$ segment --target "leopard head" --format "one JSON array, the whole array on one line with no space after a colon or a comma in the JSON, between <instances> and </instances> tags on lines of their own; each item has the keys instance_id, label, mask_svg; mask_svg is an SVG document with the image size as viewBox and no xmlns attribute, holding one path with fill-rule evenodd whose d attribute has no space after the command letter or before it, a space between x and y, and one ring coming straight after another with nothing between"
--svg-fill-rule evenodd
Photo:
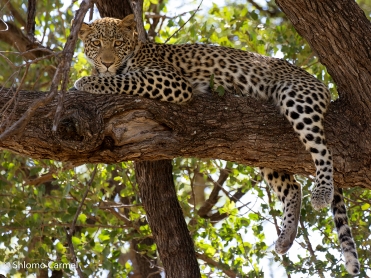
<instances>
[{"instance_id":1,"label":"leopard head","mask_svg":"<svg viewBox=\"0 0 371 278\"><path fill-rule=\"evenodd\" d=\"M136 25L134 19L134 15L129 15L122 20L111 18L104 18L96 20L90 24L83 23L78 35L84 44L84 52L89 62L93 64L100 76L110 76L115 75L117 70L120 66L127 55L133 51L137 43Z\"/></svg>"}]
</instances>

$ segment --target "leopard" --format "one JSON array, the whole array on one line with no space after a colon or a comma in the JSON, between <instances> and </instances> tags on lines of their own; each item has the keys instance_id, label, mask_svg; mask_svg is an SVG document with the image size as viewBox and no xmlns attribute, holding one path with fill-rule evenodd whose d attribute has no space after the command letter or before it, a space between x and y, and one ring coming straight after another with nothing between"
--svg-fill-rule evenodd
<instances>
[{"instance_id":1,"label":"leopard","mask_svg":"<svg viewBox=\"0 0 371 278\"><path fill-rule=\"evenodd\" d=\"M227 92L237 92L244 96L272 102L289 122L312 157L316 170L315 180L311 198L312 207L317 211L331 204L332 211L345 260L346 269L351 274L357 274L360 269L357 252L348 222L341 189L333 185L333 164L331 152L326 143L324 128L324 116L331 101L331 94L326 86L306 71L284 60L241 50L208 44L183 44L175 45L139 41L134 15L130 15L122 19L104 17L89 23L83 23L77 36L83 41L85 55L94 68L94 74L75 80L74 89L94 94L127 94L181 105L191 101L194 95L213 92L209 85L212 77L215 88L220 86ZM260 168L261 174L283 204L281 231L275 245L276 253L281 254L287 253L294 241L297 234L302 198L301 184L295 180L294 175L267 168Z\"/></svg>"}]
</instances>

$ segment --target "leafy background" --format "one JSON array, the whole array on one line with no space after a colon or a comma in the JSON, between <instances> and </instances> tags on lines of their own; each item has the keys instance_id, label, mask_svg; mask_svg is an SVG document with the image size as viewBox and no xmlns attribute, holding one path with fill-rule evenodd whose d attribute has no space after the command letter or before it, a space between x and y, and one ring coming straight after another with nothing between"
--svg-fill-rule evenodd
<instances>
[{"instance_id":1,"label":"leafy background","mask_svg":"<svg viewBox=\"0 0 371 278\"><path fill-rule=\"evenodd\" d=\"M139 196L132 162L125 162L109 165L99 163L97 173L92 180L93 165L76 165L49 160L36 160L4 151L0 151L0 272L10 277L38 277L40 269L16 269L6 267L5 263L18 261L35 262L70 262L71 258L66 242L66 229L72 222L86 188L91 181L90 188L77 222L77 230L72 239L83 272L91 277L128 277L137 271L133 258L132 241L145 238L151 234L149 227L143 224L145 214ZM201 160L194 158L175 158L173 162L173 172L179 200L195 244L203 277L228 277L224 270L230 270L239 277L350 277L345 270L330 211L326 209L313 213L310 203L311 179L298 176L298 180L303 184L303 201L299 231L294 245L286 256L279 256L273 251L282 208L254 167L218 160ZM230 1L202 4L195 16L188 20L200 3L190 2L182 5L175 1L145 1L145 27L155 42L164 42L172 35L168 43L174 44L200 42L231 47L282 58L305 69L330 87L334 99L338 98L335 84L306 42L297 33L273 1ZM77 2L51 1L43 0L37 2L36 35L41 44L54 53L33 63L16 49L0 40L0 86L34 90L48 90L61 51L69 33L70 22L78 6ZM362 267L360 277L371 276L371 226L371 192L358 188L345 190L346 204ZM26 19L27 1L12 0L13 11L5 0L0 3L1 19L11 23L21 31ZM82 46L78 45L70 77L71 85L78 77L89 74L91 69L81 52ZM212 193L218 192L217 202L207 214L200 216L201 209ZM138 252L156 257L156 246L141 244ZM371 13L371 0L357 1L370 19ZM76 274L73 270L63 269L63 275L68 278ZM174 35L180 26L184 27Z\"/></svg>"}]
</instances>

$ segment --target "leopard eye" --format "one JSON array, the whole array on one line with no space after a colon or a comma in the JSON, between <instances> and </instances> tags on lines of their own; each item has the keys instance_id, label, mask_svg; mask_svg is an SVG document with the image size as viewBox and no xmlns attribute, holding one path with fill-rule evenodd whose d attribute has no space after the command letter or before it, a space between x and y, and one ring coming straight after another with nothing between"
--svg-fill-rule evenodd
<instances>
[{"instance_id":1,"label":"leopard eye","mask_svg":"<svg viewBox=\"0 0 371 278\"><path fill-rule=\"evenodd\" d=\"M94 46L101 46L101 42L98 40L96 40L92 42Z\"/></svg>"},{"instance_id":2,"label":"leopard eye","mask_svg":"<svg viewBox=\"0 0 371 278\"><path fill-rule=\"evenodd\" d=\"M115 47L121 46L123 43L123 41L115 41L114 44Z\"/></svg>"}]
</instances>

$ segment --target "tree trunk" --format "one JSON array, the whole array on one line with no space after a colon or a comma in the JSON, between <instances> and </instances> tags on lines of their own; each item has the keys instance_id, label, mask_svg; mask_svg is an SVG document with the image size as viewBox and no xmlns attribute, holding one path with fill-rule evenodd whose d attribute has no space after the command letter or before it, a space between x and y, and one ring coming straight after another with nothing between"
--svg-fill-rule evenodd
<instances>
[{"instance_id":1,"label":"tree trunk","mask_svg":"<svg viewBox=\"0 0 371 278\"><path fill-rule=\"evenodd\" d=\"M193 243L183 216L182 210L177 199L173 199L176 193L172 176L172 165L170 160L163 160L161 161L147 161L137 162L135 166L136 177L139 185L140 193L143 205L148 217L148 221L152 231L163 264L166 271L166 278L194 278L201 277L199 268L194 249Z\"/></svg>"}]
</instances>

